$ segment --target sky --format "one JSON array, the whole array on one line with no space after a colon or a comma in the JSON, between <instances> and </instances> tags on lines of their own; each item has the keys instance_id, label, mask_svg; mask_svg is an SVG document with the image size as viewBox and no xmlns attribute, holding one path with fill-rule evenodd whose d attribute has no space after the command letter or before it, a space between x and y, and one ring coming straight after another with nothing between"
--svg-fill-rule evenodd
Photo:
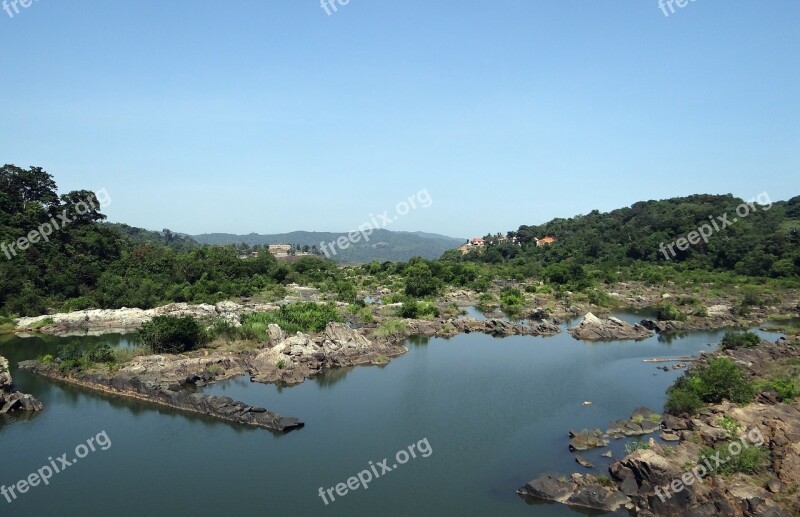
<instances>
[{"instance_id":1,"label":"sky","mask_svg":"<svg viewBox=\"0 0 800 517\"><path fill-rule=\"evenodd\" d=\"M10 13L0 9L0 163L43 167L56 178L60 191L105 189L112 201L105 211L111 221L188 233L227 232L348 231L388 213L387 229L473 237L600 210L613 210L640 201L701 193L732 194L749 200L764 191L775 201L800 195L800 3L795 0L696 0L660 10L658 0L495 0L491 2L467 0L351 0L322 7L319 0L205 1L35 0L27 7L6 2Z\"/></svg>"}]
</instances>

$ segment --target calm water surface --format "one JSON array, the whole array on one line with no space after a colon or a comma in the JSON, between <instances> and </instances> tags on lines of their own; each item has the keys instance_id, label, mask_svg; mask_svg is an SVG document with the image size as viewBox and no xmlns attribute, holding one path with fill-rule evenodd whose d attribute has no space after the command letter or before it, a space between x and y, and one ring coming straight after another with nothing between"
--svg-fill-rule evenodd
<instances>
[{"instance_id":1,"label":"calm water surface","mask_svg":"<svg viewBox=\"0 0 800 517\"><path fill-rule=\"evenodd\" d=\"M107 451L96 451L52 479L49 486L34 487L11 504L0 498L1 516L77 515L86 516L129 516L152 515L189 516L224 514L349 516L356 515L476 515L568 516L586 514L557 505L529 503L516 496L515 489L543 472L569 473L580 469L567 449L568 429L605 427L611 419L627 417L636 407L662 408L665 390L681 372L662 372L642 358L684 356L708 349L721 338L721 332L695 333L665 341L655 337L641 342L583 343L563 334L551 338L519 337L497 339L475 333L449 339L411 340L409 353L384 366L338 370L291 388L253 384L243 377L206 388L209 393L225 395L305 420L306 428L283 436L52 383L16 369L16 362L54 352L58 344L72 341L130 346L130 337L108 336L96 338L0 337L0 354L9 358L17 387L45 402L45 411L31 418L0 417L0 484L13 485L56 457L105 430L113 443ZM433 452L428 458L416 458L372 482L368 490L358 489L326 506L317 494L319 487L330 488L387 457L391 467L396 452L427 437ZM598 451L585 454L602 471L608 463ZM624 441L611 443L617 455L624 451Z\"/></svg>"}]
</instances>

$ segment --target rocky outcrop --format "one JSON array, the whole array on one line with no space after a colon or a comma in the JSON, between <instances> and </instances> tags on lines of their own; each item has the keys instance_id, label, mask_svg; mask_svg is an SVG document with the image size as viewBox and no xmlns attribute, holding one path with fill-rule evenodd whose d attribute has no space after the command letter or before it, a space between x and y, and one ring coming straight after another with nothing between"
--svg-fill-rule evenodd
<instances>
[{"instance_id":1,"label":"rocky outcrop","mask_svg":"<svg viewBox=\"0 0 800 517\"><path fill-rule=\"evenodd\" d=\"M36 412L43 409L43 404L30 395L24 394L14 390L14 388L8 361L4 357L0 356L0 414L5 414L14 411L23 411Z\"/></svg>"},{"instance_id":2,"label":"rocky outcrop","mask_svg":"<svg viewBox=\"0 0 800 517\"><path fill-rule=\"evenodd\" d=\"M243 314L255 312L266 312L276 310L278 306L271 304L255 304L243 305L228 301L212 305L205 304L193 305L182 303L175 303L152 309L145 310L136 308L108 309L94 309L17 319L16 328L18 332L32 331L57 335L91 335L130 332L137 329L144 323L157 316L192 317L198 319L223 319L235 326L239 326L239 317Z\"/></svg>"},{"instance_id":3,"label":"rocky outcrop","mask_svg":"<svg viewBox=\"0 0 800 517\"><path fill-rule=\"evenodd\" d=\"M529 482L516 492L523 496L543 500L562 503L571 506L595 509L611 512L616 511L621 508L630 506L630 500L625 494L614 488L603 486L599 483L598 478L590 474L585 475L575 474L568 478L564 476L558 477L551 475L545 475Z\"/></svg>"},{"instance_id":4,"label":"rocky outcrop","mask_svg":"<svg viewBox=\"0 0 800 517\"><path fill-rule=\"evenodd\" d=\"M303 427L303 423L296 418L283 416L260 407L252 406L226 397L210 396L185 389L186 380L183 385L176 383L165 386L165 382L143 379L127 370L113 375L105 375L97 373L62 373L57 366L45 364L35 361L20 362L21 367L53 380L61 381L102 392L129 397L180 410L206 415L224 420L281 432L286 432Z\"/></svg>"},{"instance_id":5,"label":"rocky outcrop","mask_svg":"<svg viewBox=\"0 0 800 517\"><path fill-rule=\"evenodd\" d=\"M327 325L325 331L318 335L310 335L299 332L295 335L276 341L283 335L279 328L270 330L270 343L277 341L274 346L262 351L247 361L247 368L253 382L276 382L289 385L299 383L318 374L327 369L368 364L384 364L388 358L403 354L408 350L404 345L388 340L371 340L344 324L331 322Z\"/></svg>"},{"instance_id":6,"label":"rocky outcrop","mask_svg":"<svg viewBox=\"0 0 800 517\"><path fill-rule=\"evenodd\" d=\"M676 321L665 321L646 319L640 322L641 326L649 330L659 333L679 332L687 329L687 325L682 322Z\"/></svg>"},{"instance_id":7,"label":"rocky outcrop","mask_svg":"<svg viewBox=\"0 0 800 517\"><path fill-rule=\"evenodd\" d=\"M606 319L600 319L590 312L584 318L578 325L569 329L570 334L576 339L588 341L621 340L638 340L647 338L652 336L653 332L639 324L632 325L619 319L614 317L610 317Z\"/></svg>"},{"instance_id":8,"label":"rocky outcrop","mask_svg":"<svg viewBox=\"0 0 800 517\"><path fill-rule=\"evenodd\" d=\"M558 326L547 322L541 322L528 325L497 318L488 318L483 320L467 317L460 317L451 319L415 320L407 320L407 327L403 334L395 337L399 340L409 336L437 336L448 337L463 333L481 333L497 337L504 337L517 335L544 336L556 335L562 331Z\"/></svg>"},{"instance_id":9,"label":"rocky outcrop","mask_svg":"<svg viewBox=\"0 0 800 517\"><path fill-rule=\"evenodd\" d=\"M759 394L756 402L743 406L726 402L710 406L693 417L664 415L659 426L662 439L670 442L670 446L662 445L651 438L646 446L609 465L610 479L574 474L570 477L544 475L519 488L518 493L525 496L606 511L624 508L636 516L681 516L781 517L800 514L800 402L784 403L776 393L767 391ZM725 355L741 366L748 378L761 379L795 366L800 358L800 350L793 346L763 343L756 347L728 350L715 354L703 354L696 364L701 364L710 358ZM705 448L721 449L723 461L730 459L731 444L738 442L744 448L762 448L766 464L763 470L739 472L731 475L716 475L701 467L700 452ZM643 407L636 411L629 422L622 421L608 429L611 434L615 429L625 435L641 433L630 428L630 423L640 423L642 433L655 425L656 415ZM691 472L702 473L695 477L687 477Z\"/></svg>"}]
</instances>

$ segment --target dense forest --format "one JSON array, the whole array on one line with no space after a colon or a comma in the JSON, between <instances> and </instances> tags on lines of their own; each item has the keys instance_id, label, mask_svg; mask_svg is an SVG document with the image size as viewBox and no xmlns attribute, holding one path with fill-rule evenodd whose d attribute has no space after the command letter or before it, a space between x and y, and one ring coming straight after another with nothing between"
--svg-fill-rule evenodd
<instances>
[{"instance_id":1,"label":"dense forest","mask_svg":"<svg viewBox=\"0 0 800 517\"><path fill-rule=\"evenodd\" d=\"M58 195L55 180L41 168L4 165L0 171L0 315L31 315L88 308L151 307L170 302L213 303L231 298L258 296L262 299L281 299L289 283L316 286L340 301L355 302L357 290L389 285L405 297L422 298L437 295L446 286L470 288L482 293L499 285L544 282L544 289L585 291L607 282L638 280L653 284L675 281L718 283L768 282L797 286L800 273L800 197L773 203L747 203L734 197L701 195L641 203L607 213L594 212L568 219L556 219L539 226L524 226L503 236L487 236L487 245L464 254L452 249L433 261L417 257L405 262L376 261L360 266L343 267L317 256L304 256L293 262L280 262L262 248L256 255L241 259L240 246L207 246L168 230L153 232L106 222L97 194L84 190ZM691 239L691 233L713 221L717 225L706 239ZM555 236L555 242L537 247L536 238ZM686 237L695 244L668 247Z\"/></svg>"},{"instance_id":2,"label":"dense forest","mask_svg":"<svg viewBox=\"0 0 800 517\"><path fill-rule=\"evenodd\" d=\"M236 247L200 246L190 239L168 232L149 232L124 225L106 224L97 195L88 191L75 191L58 197L56 184L51 176L40 168L24 169L6 164L0 171L0 241L3 251L0 255L0 311L8 315L36 315L54 309L63 311L87 308L152 307L172 301L199 303L211 303L234 297L268 292L290 282L328 282L335 291L337 278L341 276L334 263L307 256L291 264L280 263L265 250L256 257L240 259ZM92 208L84 215L83 199Z\"/></svg>"},{"instance_id":3,"label":"dense forest","mask_svg":"<svg viewBox=\"0 0 800 517\"><path fill-rule=\"evenodd\" d=\"M773 203L765 196L749 203L729 195L696 195L687 197L637 203L630 207L603 213L597 211L567 219L555 219L540 226L522 226L504 236L486 236L487 246L462 256L454 252L445 254L446 260L508 265L526 275L539 275L562 283L591 271L602 274L607 281L618 280L621 272L627 272L629 278L643 275L653 281L663 279L665 274L689 274L693 272L719 272L751 277L796 278L800 275L800 197ZM554 243L536 247L536 240L546 236L556 237Z\"/></svg>"}]
</instances>

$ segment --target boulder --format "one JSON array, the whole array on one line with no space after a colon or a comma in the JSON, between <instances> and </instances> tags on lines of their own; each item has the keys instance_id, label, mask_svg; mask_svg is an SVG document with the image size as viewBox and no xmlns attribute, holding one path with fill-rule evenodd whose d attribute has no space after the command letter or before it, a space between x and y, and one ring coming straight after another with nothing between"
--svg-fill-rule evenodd
<instances>
[{"instance_id":1,"label":"boulder","mask_svg":"<svg viewBox=\"0 0 800 517\"><path fill-rule=\"evenodd\" d=\"M620 340L641 340L652 336L653 332L639 324L632 325L617 318L611 317L605 319L601 319L589 312L578 325L569 329L570 334L577 339L589 341Z\"/></svg>"}]
</instances>

